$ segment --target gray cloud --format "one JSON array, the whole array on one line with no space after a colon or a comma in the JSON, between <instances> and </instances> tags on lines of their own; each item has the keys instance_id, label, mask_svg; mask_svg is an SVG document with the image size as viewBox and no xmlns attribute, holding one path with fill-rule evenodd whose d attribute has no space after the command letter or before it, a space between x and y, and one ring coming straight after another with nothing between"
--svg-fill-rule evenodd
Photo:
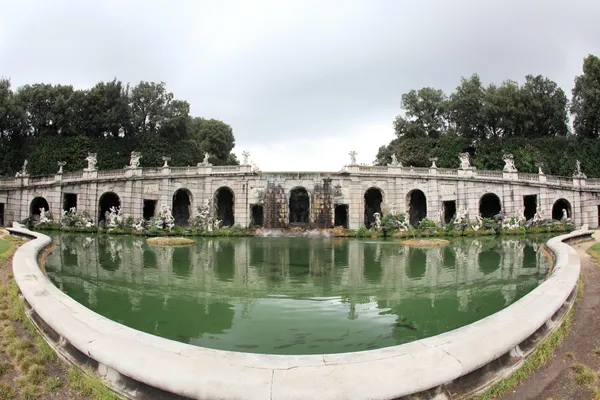
<instances>
[{"instance_id":1,"label":"gray cloud","mask_svg":"<svg viewBox=\"0 0 600 400\"><path fill-rule=\"evenodd\" d=\"M589 53L600 54L600 27L594 20L600 13L600 3L585 0L479 1L474 0L436 1L292 1L164 2L110 1L93 3L68 1L37 1L7 2L0 17L0 73L11 78L16 86L36 82L67 83L83 88L114 77L134 84L141 80L164 81L177 97L189 101L194 115L222 119L233 126L239 148L251 147L264 166L277 169L336 169L347 157L348 147L357 145L365 162L373 160L377 148L393 138L391 123L398 111L401 93L428 85L451 92L462 77L477 72L486 83L512 79L520 81L529 73L547 75L570 93L574 76L580 73L583 58ZM273 152L293 153L293 157L274 157Z\"/></svg>"}]
</instances>

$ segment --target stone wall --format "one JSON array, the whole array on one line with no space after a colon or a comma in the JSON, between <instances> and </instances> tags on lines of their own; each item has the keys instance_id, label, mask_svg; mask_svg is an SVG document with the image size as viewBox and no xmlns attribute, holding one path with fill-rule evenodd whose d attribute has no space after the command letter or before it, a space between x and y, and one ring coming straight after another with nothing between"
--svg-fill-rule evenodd
<instances>
[{"instance_id":1,"label":"stone wall","mask_svg":"<svg viewBox=\"0 0 600 400\"><path fill-rule=\"evenodd\" d=\"M265 227L270 228L286 228L288 223L287 214L287 209L288 205L284 189L279 185L266 188L264 208L264 215Z\"/></svg>"},{"instance_id":2,"label":"stone wall","mask_svg":"<svg viewBox=\"0 0 600 400\"><path fill-rule=\"evenodd\" d=\"M99 201L105 193L114 192L119 198L123 213L136 219L143 218L144 200L156 201L157 211L163 203L172 209L173 197L177 190L184 189L190 194L190 209L192 218L197 208L207 199L213 200L219 188L228 187L233 193L235 223L247 227L251 222L250 210L253 205L263 205L264 227L281 228L289 225L289 200L293 188L305 188L310 198L310 226L324 228L333 225L335 205L348 205L348 227L356 229L364 224L365 194L368 189L374 188L380 191L382 199L381 212L407 212L410 192L417 189L424 193L428 218L436 220L444 202L454 201L457 209L466 207L470 220L479 214L479 201L485 193L494 193L501 201L502 210L511 218L524 210L524 196L534 195L545 217L550 219L553 205L560 199L565 199L570 205L570 215L577 225L586 224L592 228L598 227L600 207L600 181L529 174L505 173L494 171L476 171L371 167L355 166L338 173L297 172L265 173L253 172L249 166L213 167L208 172L201 168L172 168L90 172L52 177L0 179L0 204L4 213L4 225L30 217L31 202L37 197L43 197L48 203L52 214L57 218L62 213L65 194L77 194L77 209L86 212L97 222L99 215Z\"/></svg>"},{"instance_id":3,"label":"stone wall","mask_svg":"<svg viewBox=\"0 0 600 400\"><path fill-rule=\"evenodd\" d=\"M316 228L328 228L333 227L333 195L331 185L331 179L329 178L323 179L323 184L316 183L312 194L311 209L311 223Z\"/></svg>"}]
</instances>

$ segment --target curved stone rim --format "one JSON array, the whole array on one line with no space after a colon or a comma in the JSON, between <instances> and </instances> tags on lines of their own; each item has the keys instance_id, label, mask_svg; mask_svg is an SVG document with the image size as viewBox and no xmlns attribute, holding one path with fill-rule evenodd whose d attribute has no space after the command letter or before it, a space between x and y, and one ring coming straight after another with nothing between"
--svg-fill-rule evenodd
<instances>
[{"instance_id":1,"label":"curved stone rim","mask_svg":"<svg viewBox=\"0 0 600 400\"><path fill-rule=\"evenodd\" d=\"M40 269L37 260L39 253L52 242L49 236L20 227L8 229L13 234L29 237L33 239L19 248L13 257L13 274L34 322L52 332L55 349L74 347L78 354L94 362L113 389L123 392L119 387L124 379L133 380L144 385L191 398L252 399L297 399L314 398L329 399L350 398L365 399L369 398L390 399L425 391L439 391L445 386L504 356L524 355L519 346L531 339L545 327L552 326L557 314L571 305L580 272L580 260L575 250L562 241L590 236L594 231L581 230L550 239L547 243L555 258L554 270L548 279L522 298L505 309L473 323L439 335L400 345L379 349L349 353L295 356L242 353L199 347L159 337L127 327L89 310L56 288Z\"/></svg>"}]
</instances>

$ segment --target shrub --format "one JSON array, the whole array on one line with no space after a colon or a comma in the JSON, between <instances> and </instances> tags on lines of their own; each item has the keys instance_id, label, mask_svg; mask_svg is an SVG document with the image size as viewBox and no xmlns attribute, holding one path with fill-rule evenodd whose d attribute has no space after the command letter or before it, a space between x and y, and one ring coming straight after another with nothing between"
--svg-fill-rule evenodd
<instances>
[{"instance_id":1,"label":"shrub","mask_svg":"<svg viewBox=\"0 0 600 400\"><path fill-rule=\"evenodd\" d=\"M356 231L356 236L360 238L364 238L372 236L371 235L371 233L369 229L364 226L362 226L357 230Z\"/></svg>"}]
</instances>

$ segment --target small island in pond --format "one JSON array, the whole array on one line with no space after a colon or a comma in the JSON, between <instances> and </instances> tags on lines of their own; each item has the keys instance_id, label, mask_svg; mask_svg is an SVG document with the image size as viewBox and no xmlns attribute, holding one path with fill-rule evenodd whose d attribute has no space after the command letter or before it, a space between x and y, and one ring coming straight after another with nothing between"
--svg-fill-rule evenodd
<instances>
[{"instance_id":1,"label":"small island in pond","mask_svg":"<svg viewBox=\"0 0 600 400\"><path fill-rule=\"evenodd\" d=\"M435 247L448 245L449 241L444 239L434 238L421 238L419 239L410 239L402 241L401 244L405 246L414 247Z\"/></svg>"},{"instance_id":2,"label":"small island in pond","mask_svg":"<svg viewBox=\"0 0 600 400\"><path fill-rule=\"evenodd\" d=\"M189 238L179 237L155 237L147 239L148 244L158 246L185 246L193 244L195 241Z\"/></svg>"}]
</instances>

